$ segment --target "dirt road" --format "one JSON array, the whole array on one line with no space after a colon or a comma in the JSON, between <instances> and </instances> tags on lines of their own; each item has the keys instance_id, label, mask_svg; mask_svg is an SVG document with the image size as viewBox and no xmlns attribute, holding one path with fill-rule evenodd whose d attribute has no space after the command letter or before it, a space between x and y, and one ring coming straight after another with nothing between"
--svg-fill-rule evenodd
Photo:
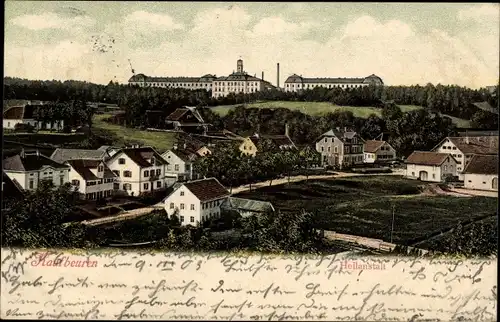
<instances>
[{"instance_id":1,"label":"dirt road","mask_svg":"<svg viewBox=\"0 0 500 322\"><path fill-rule=\"evenodd\" d=\"M94 226L108 223L131 219L134 218L149 214L151 211L164 208L157 205L153 205L155 206L134 209L118 215L99 218L91 220L86 220L81 222L82 224L90 226Z\"/></svg>"}]
</instances>

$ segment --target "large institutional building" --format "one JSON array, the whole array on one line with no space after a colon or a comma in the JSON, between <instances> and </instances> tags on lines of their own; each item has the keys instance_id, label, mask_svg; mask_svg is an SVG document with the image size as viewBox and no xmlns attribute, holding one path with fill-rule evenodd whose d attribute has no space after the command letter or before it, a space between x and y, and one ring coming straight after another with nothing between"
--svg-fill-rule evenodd
<instances>
[{"instance_id":1,"label":"large institutional building","mask_svg":"<svg viewBox=\"0 0 500 322\"><path fill-rule=\"evenodd\" d=\"M201 77L152 77L141 74L134 75L128 80L129 84L144 87L152 86L153 87L195 89L204 89L208 91L212 90L212 97L217 98L226 96L231 93L235 94L240 93L248 94L275 88L270 82L264 80L264 72L261 78L249 75L243 68L243 60L239 59L237 62L237 71L227 76L218 77L209 73ZM373 85L384 85L381 78L373 74L365 78L305 78L298 75L294 74L286 79L283 90L289 92L294 92L305 89L311 89L315 87L337 88L352 88ZM277 64L277 86L279 89L279 64Z\"/></svg>"}]
</instances>

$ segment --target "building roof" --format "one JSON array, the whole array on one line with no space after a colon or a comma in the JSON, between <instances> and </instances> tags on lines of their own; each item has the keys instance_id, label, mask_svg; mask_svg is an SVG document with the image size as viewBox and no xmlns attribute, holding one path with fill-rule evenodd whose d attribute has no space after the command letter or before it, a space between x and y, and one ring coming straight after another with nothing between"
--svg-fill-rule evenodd
<instances>
[{"instance_id":1,"label":"building roof","mask_svg":"<svg viewBox=\"0 0 500 322\"><path fill-rule=\"evenodd\" d=\"M161 77L147 76L143 74L138 74L131 77L128 82L159 82L157 83L166 82L174 83L183 82L187 83L200 82L202 83L206 82L208 83L213 81L216 77L210 74L203 75L202 77L186 77L182 76L178 77Z\"/></svg>"},{"instance_id":2,"label":"building roof","mask_svg":"<svg viewBox=\"0 0 500 322\"><path fill-rule=\"evenodd\" d=\"M230 195L229 191L215 178L208 178L206 179L196 180L185 183L182 185L185 187L195 195L201 202L225 197Z\"/></svg>"},{"instance_id":3,"label":"building roof","mask_svg":"<svg viewBox=\"0 0 500 322\"><path fill-rule=\"evenodd\" d=\"M185 107L183 108L178 108L173 112L169 115L167 116L166 120L169 121L179 121L183 116L189 112L191 112L194 117L201 123L205 123L202 117L196 109L192 107Z\"/></svg>"},{"instance_id":4,"label":"building roof","mask_svg":"<svg viewBox=\"0 0 500 322\"><path fill-rule=\"evenodd\" d=\"M498 175L498 155L473 155L473 156L463 171L463 173L472 174L483 174Z\"/></svg>"},{"instance_id":5,"label":"building roof","mask_svg":"<svg viewBox=\"0 0 500 322\"><path fill-rule=\"evenodd\" d=\"M473 137L469 136L461 137L448 137L444 139L435 147L432 149L434 150L444 142L448 140L456 146L462 153L467 154L498 154L499 137L498 136L477 136Z\"/></svg>"},{"instance_id":6,"label":"building roof","mask_svg":"<svg viewBox=\"0 0 500 322\"><path fill-rule=\"evenodd\" d=\"M187 162L192 162L196 160L199 156L195 150L193 150L186 146L185 148L183 147L179 148L175 148L168 151L166 152L170 152L169 151L174 154L182 160L182 161ZM166 153L162 154L165 155Z\"/></svg>"},{"instance_id":7,"label":"building roof","mask_svg":"<svg viewBox=\"0 0 500 322\"><path fill-rule=\"evenodd\" d=\"M482 110L495 114L499 114L498 108L495 108L490 105L487 101L483 101L485 102L479 102L473 103L473 105Z\"/></svg>"},{"instance_id":8,"label":"building roof","mask_svg":"<svg viewBox=\"0 0 500 322\"><path fill-rule=\"evenodd\" d=\"M272 203L265 201L246 199L243 198L229 197L221 204L221 208L226 209L233 209L251 212L263 213L275 210Z\"/></svg>"},{"instance_id":9,"label":"building roof","mask_svg":"<svg viewBox=\"0 0 500 322\"><path fill-rule=\"evenodd\" d=\"M365 141L364 152L372 153L376 153L386 142L387 141L366 140L368 141Z\"/></svg>"},{"instance_id":10,"label":"building roof","mask_svg":"<svg viewBox=\"0 0 500 322\"><path fill-rule=\"evenodd\" d=\"M405 163L409 164L413 164L433 166L439 166L449 158L454 159L451 154L446 153L442 153L423 151L415 151L406 159Z\"/></svg>"},{"instance_id":11,"label":"building roof","mask_svg":"<svg viewBox=\"0 0 500 322\"><path fill-rule=\"evenodd\" d=\"M114 154L109 160L113 160L122 153L128 156L130 159L141 167L149 167L154 165L149 161L153 158L161 165L168 164L168 162L161 157L161 156L154 148L150 147L140 147L138 148L125 148L121 149Z\"/></svg>"},{"instance_id":12,"label":"building roof","mask_svg":"<svg viewBox=\"0 0 500 322\"><path fill-rule=\"evenodd\" d=\"M34 110L35 106L33 105L24 105L20 106L12 106L8 108L4 111L4 119L33 119L34 117Z\"/></svg>"},{"instance_id":13,"label":"building roof","mask_svg":"<svg viewBox=\"0 0 500 322\"><path fill-rule=\"evenodd\" d=\"M90 159L74 159L66 161L85 181L92 180L98 180L104 178L115 178L116 176L102 160ZM104 172L102 177L97 177L90 169L96 169L102 163L104 167Z\"/></svg>"},{"instance_id":14,"label":"building roof","mask_svg":"<svg viewBox=\"0 0 500 322\"><path fill-rule=\"evenodd\" d=\"M379 81L383 84L382 79L374 74L367 77L361 78L307 78L294 74L285 79L285 83L325 83L346 84L369 83Z\"/></svg>"},{"instance_id":15,"label":"building roof","mask_svg":"<svg viewBox=\"0 0 500 322\"><path fill-rule=\"evenodd\" d=\"M347 143L347 140L349 140L355 137L358 137L361 142L365 142L361 137L357 135L357 132L350 130L346 129L342 130L339 128L335 129L332 129L322 134L316 141L317 141L325 137L335 137L344 143Z\"/></svg>"},{"instance_id":16,"label":"building roof","mask_svg":"<svg viewBox=\"0 0 500 322\"><path fill-rule=\"evenodd\" d=\"M23 190L19 183L15 180L11 180L8 176L3 170L2 172L2 197L5 198L17 198L22 197L23 193Z\"/></svg>"},{"instance_id":17,"label":"building roof","mask_svg":"<svg viewBox=\"0 0 500 322\"><path fill-rule=\"evenodd\" d=\"M60 163L63 163L69 160L78 159L92 159L103 160L107 155L106 150L102 150L98 149L97 150L83 149L69 149L57 148L50 157L53 160Z\"/></svg>"},{"instance_id":18,"label":"building roof","mask_svg":"<svg viewBox=\"0 0 500 322\"><path fill-rule=\"evenodd\" d=\"M54 168L67 168L68 166L52 160L44 155L35 153L31 154L26 153L22 153L11 157L7 158L3 161L3 169L7 171L33 171L38 170L45 166L50 166Z\"/></svg>"}]
</instances>

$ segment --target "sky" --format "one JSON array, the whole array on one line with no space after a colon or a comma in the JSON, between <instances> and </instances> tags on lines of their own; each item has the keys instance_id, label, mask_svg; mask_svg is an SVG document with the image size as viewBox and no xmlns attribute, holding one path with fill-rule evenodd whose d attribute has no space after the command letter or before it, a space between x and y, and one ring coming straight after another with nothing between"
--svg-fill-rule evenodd
<instances>
[{"instance_id":1,"label":"sky","mask_svg":"<svg viewBox=\"0 0 500 322\"><path fill-rule=\"evenodd\" d=\"M364 77L374 74L381 77L386 85L451 84L476 88L497 84L499 80L500 5L493 3L384 3L210 2L5 1L5 54L4 75L39 80L80 80L103 84L113 81L126 84L133 72L151 76L200 76L208 73L223 76L235 71L237 58L243 59L245 71L259 78L264 71L264 78L276 86L277 78L277 63L280 63L280 86L293 73L307 77Z\"/></svg>"}]
</instances>

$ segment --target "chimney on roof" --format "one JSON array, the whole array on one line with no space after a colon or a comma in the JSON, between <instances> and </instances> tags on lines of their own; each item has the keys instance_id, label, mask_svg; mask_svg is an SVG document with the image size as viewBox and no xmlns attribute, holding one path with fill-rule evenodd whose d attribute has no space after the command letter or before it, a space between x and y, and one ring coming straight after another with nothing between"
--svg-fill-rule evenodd
<instances>
[{"instance_id":1,"label":"chimney on roof","mask_svg":"<svg viewBox=\"0 0 500 322\"><path fill-rule=\"evenodd\" d=\"M261 79L264 80L264 72L262 70L262 74Z\"/></svg>"},{"instance_id":2,"label":"chimney on roof","mask_svg":"<svg viewBox=\"0 0 500 322\"><path fill-rule=\"evenodd\" d=\"M278 89L280 86L280 78L279 80L280 74L280 67L278 62L277 65L277 85L276 85Z\"/></svg>"}]
</instances>

